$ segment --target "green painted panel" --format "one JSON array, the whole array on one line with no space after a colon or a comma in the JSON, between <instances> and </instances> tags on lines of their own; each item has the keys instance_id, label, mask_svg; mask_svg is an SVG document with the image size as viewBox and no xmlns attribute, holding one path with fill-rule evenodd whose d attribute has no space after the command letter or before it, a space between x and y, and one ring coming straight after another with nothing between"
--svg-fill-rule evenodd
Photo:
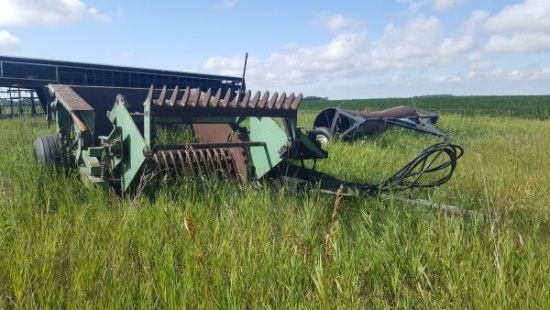
<instances>
[{"instance_id":1,"label":"green painted panel","mask_svg":"<svg viewBox=\"0 0 550 310\"><path fill-rule=\"evenodd\" d=\"M289 141L289 139L285 131L270 117L250 117L250 140L256 142L263 142L267 145L264 147L251 147L250 151L255 170L256 177L260 178L263 176L283 160L279 152Z\"/></svg>"},{"instance_id":2,"label":"green painted panel","mask_svg":"<svg viewBox=\"0 0 550 310\"><path fill-rule=\"evenodd\" d=\"M110 114L110 120L115 126L119 128L114 130L120 130L123 148L122 169L121 182L121 188L123 192L127 190L134 180L137 178L146 159L144 153L146 143L132 117L122 102L117 100Z\"/></svg>"}]
</instances>

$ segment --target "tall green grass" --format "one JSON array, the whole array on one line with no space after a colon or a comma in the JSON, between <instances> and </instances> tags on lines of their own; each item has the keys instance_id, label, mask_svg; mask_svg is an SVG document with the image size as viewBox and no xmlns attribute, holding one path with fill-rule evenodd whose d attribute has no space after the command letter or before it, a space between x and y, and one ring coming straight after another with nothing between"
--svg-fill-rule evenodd
<instances>
[{"instance_id":1,"label":"tall green grass","mask_svg":"<svg viewBox=\"0 0 550 310\"><path fill-rule=\"evenodd\" d=\"M420 210L398 201L378 198L338 198L313 192L294 193L284 190L243 186L224 180L184 179L161 186L156 195L135 201L84 187L70 171L59 171L39 166L32 160L32 142L37 136L52 132L41 118L23 118L0 120L0 206L0 308L379 308L548 308L550 304L550 215L550 165L548 161L550 126L549 121L444 114L437 127L450 134L466 151L452 180L440 188L396 194L424 198L476 211L480 214L500 214L499 221L479 215L469 219ZM318 164L318 168L341 177L368 182L376 182L386 177L433 141L429 136L398 130L391 130L377 136L356 141L350 145L335 141L329 144L330 158ZM308 124L315 114L300 114L301 123Z\"/></svg>"}]
</instances>

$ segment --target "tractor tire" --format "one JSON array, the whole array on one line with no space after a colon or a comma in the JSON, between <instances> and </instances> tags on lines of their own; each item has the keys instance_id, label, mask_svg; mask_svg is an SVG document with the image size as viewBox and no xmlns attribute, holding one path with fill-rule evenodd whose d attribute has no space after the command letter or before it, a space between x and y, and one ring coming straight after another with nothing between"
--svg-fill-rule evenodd
<instances>
[{"instance_id":1,"label":"tractor tire","mask_svg":"<svg viewBox=\"0 0 550 310\"><path fill-rule=\"evenodd\" d=\"M57 137L53 136L40 136L34 141L33 146L33 152L35 160L39 163L47 165L54 164L60 164L61 162L62 155L59 148L59 141Z\"/></svg>"},{"instance_id":2,"label":"tractor tire","mask_svg":"<svg viewBox=\"0 0 550 310\"><path fill-rule=\"evenodd\" d=\"M325 127L317 127L309 131L309 135L313 140L318 141L323 145L330 141L332 137L332 134L329 128Z\"/></svg>"}]
</instances>

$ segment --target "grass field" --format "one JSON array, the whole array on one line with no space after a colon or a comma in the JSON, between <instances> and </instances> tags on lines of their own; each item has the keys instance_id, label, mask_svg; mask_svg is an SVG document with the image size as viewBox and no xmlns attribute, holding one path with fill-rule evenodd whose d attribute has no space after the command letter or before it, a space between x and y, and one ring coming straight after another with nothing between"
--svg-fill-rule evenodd
<instances>
[{"instance_id":1,"label":"grass field","mask_svg":"<svg viewBox=\"0 0 550 310\"><path fill-rule=\"evenodd\" d=\"M422 105L416 100L417 106L442 113L437 128L454 136L454 142L463 146L466 151L452 180L439 188L394 194L426 199L478 212L473 218L447 217L440 213L414 208L402 202L380 198L337 198L316 193L296 193L252 186L244 187L222 180L183 179L174 184L165 184L152 199L119 198L97 189L86 188L70 173L57 172L37 165L32 158L32 142L37 136L53 132L42 118L5 119L0 121L0 277L0 308L383 308L464 308L549 309L550 303L550 155L550 97L507 97L468 99ZM329 143L330 158L317 167L343 178L368 182L382 181L436 139L396 128L374 137L356 141L350 145L339 142ZM306 129L318 110L341 102L322 103L307 102L298 118ZM348 108L373 110L397 104L411 104L409 99L398 102L366 100L353 102Z\"/></svg>"}]
</instances>

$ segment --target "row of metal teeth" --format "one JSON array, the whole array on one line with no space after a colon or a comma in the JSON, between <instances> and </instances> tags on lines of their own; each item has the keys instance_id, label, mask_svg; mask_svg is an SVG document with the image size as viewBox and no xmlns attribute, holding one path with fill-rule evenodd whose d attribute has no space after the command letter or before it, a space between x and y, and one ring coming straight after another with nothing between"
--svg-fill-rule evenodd
<instances>
[{"instance_id":1,"label":"row of metal teeth","mask_svg":"<svg viewBox=\"0 0 550 310\"><path fill-rule=\"evenodd\" d=\"M302 94L295 95L294 92L287 96L284 92L279 95L276 91L271 96L267 90L263 95L258 91L252 96L251 90L247 90L243 97L238 91L236 95L231 89L228 89L222 98L222 90L218 89L214 95L211 88L204 92L197 88L190 89L189 87L180 92L179 86L175 88L169 98L167 95L167 87L165 86L161 92L159 98L153 99L154 88L151 86L147 100L156 106L171 107L177 106L181 107L204 108L223 108L246 109L259 109L292 110L297 110L303 98Z\"/></svg>"},{"instance_id":2,"label":"row of metal teeth","mask_svg":"<svg viewBox=\"0 0 550 310\"><path fill-rule=\"evenodd\" d=\"M234 160L230 149L226 148L214 148L210 149L168 150L156 152L153 157L159 171L164 174L176 178L181 176L190 175L200 176L212 174L226 176L230 178L237 179L237 175Z\"/></svg>"}]
</instances>

